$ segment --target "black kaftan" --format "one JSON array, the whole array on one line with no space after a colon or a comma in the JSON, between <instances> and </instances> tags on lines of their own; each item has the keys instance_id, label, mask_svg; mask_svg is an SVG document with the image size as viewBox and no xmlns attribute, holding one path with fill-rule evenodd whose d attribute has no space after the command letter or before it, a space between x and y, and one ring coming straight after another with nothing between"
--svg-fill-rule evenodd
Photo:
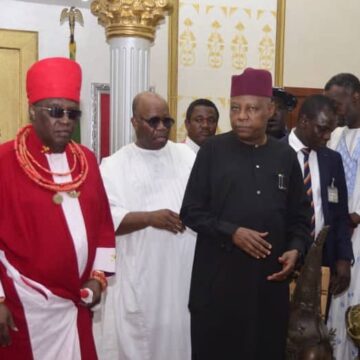
<instances>
[{"instance_id":1,"label":"black kaftan","mask_svg":"<svg viewBox=\"0 0 360 360\"><path fill-rule=\"evenodd\" d=\"M295 152L288 145L271 138L263 146L247 145L241 142L233 132L213 137L200 149L188 183L181 211L181 218L184 223L198 233L191 285L189 308L191 313L193 360L242 360L262 359L279 360L283 358L288 318L288 282L270 282L265 278L269 275L279 271L282 267L278 260L285 250L297 249L303 254L307 244L310 240L309 233L310 216L308 203L304 194L302 175ZM232 235L239 226L270 233L265 239L272 244L271 256L260 260L253 258L232 244Z\"/></svg>"}]
</instances>

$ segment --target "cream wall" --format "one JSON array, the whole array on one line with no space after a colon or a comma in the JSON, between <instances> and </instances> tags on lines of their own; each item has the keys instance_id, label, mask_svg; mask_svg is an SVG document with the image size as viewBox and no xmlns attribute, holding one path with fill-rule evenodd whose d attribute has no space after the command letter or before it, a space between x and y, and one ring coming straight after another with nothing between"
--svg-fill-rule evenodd
<instances>
[{"instance_id":1,"label":"cream wall","mask_svg":"<svg viewBox=\"0 0 360 360\"><path fill-rule=\"evenodd\" d=\"M360 37L360 28L358 16L360 12L360 0L286 0L286 9L284 72L284 85L300 87L323 87L326 81L334 74L344 71L353 72L360 77L360 48L358 44ZM59 19L63 6L59 6L11 0L0 0L0 28L27 30L39 32L39 57L56 56L68 56L68 44L69 30L67 24L60 26ZM82 107L84 114L82 121L82 142L89 147L90 141L90 90L92 82L108 83L110 78L109 73L109 48L105 40L104 28L97 24L97 19L90 13L89 9L82 9L86 27L76 26L75 34L78 47L77 58L83 68L84 75L82 95ZM155 42L151 49L150 74L150 84L160 94L167 98L168 70L168 18L159 25Z\"/></svg>"},{"instance_id":2,"label":"cream wall","mask_svg":"<svg viewBox=\"0 0 360 360\"><path fill-rule=\"evenodd\" d=\"M360 23L359 19L360 9L360 0L286 0L286 9L285 49L284 64L284 85L289 86L322 88L330 77L340 72L351 72L360 77Z\"/></svg>"},{"instance_id":3,"label":"cream wall","mask_svg":"<svg viewBox=\"0 0 360 360\"><path fill-rule=\"evenodd\" d=\"M359 19L360 9L360 0L286 0L284 63L284 85L298 87L309 87L322 88L331 76L340 72L351 72L360 78L360 23ZM161 25L157 35L155 46L151 54L151 84L156 84L156 90L166 97L167 91L167 24ZM234 1L238 6L240 1Z\"/></svg>"},{"instance_id":4,"label":"cream wall","mask_svg":"<svg viewBox=\"0 0 360 360\"><path fill-rule=\"evenodd\" d=\"M65 23L60 26L60 14L64 6L51 5L11 0L0 0L0 28L34 31L38 31L39 59L51 56L68 56L69 26ZM91 108L91 83L110 83L110 60L109 47L106 41L104 28L97 23L97 18L91 14L90 9L80 8L84 18L84 28L76 23L75 30L75 38L77 45L77 61L81 64L83 72L82 100L81 105L83 116L81 122L81 129L82 143L90 147L91 142L90 126ZM167 93L167 25L164 21L159 27L156 43L151 50L151 60L150 85L155 87L156 91L166 97Z\"/></svg>"}]
</instances>

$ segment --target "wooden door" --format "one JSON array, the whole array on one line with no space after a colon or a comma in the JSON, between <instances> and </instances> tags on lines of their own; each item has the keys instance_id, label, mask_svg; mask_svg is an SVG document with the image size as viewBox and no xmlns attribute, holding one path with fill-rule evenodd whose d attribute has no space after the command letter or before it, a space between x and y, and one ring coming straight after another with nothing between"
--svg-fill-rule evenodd
<instances>
[{"instance_id":1,"label":"wooden door","mask_svg":"<svg viewBox=\"0 0 360 360\"><path fill-rule=\"evenodd\" d=\"M28 122L28 107L25 83L26 72L31 65L37 60L38 54L38 36L37 32L0 29L0 123L0 142L4 142L13 138L20 127Z\"/></svg>"}]
</instances>

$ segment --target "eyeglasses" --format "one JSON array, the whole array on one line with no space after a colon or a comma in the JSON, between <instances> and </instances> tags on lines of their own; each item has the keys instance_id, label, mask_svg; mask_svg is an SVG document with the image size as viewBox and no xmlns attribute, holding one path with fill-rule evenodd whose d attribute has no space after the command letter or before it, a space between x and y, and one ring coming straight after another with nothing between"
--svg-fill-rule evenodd
<instances>
[{"instance_id":1,"label":"eyeglasses","mask_svg":"<svg viewBox=\"0 0 360 360\"><path fill-rule=\"evenodd\" d=\"M56 106L52 107L36 106L34 107L39 108L43 110L46 110L50 116L50 117L58 119L63 118L65 114L66 114L69 119L74 120L79 120L82 114L81 110L70 109L70 110L65 109Z\"/></svg>"},{"instance_id":2,"label":"eyeglasses","mask_svg":"<svg viewBox=\"0 0 360 360\"><path fill-rule=\"evenodd\" d=\"M151 128L156 129L158 126L161 121L167 129L169 129L174 125L175 121L175 120L169 117L161 117L155 116L148 119L146 119L142 117L140 117L141 120L146 122Z\"/></svg>"}]
</instances>

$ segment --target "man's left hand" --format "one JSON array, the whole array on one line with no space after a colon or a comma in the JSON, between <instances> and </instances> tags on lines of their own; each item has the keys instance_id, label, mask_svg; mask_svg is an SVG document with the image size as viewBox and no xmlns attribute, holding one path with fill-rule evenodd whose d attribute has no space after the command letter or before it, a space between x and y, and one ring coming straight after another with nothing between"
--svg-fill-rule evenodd
<instances>
[{"instance_id":1,"label":"man's left hand","mask_svg":"<svg viewBox=\"0 0 360 360\"><path fill-rule=\"evenodd\" d=\"M350 283L351 275L351 265L350 261L346 260L339 260L336 262L336 266L335 273L331 275L329 290L331 294L336 295L340 294L341 293L347 289Z\"/></svg>"},{"instance_id":2,"label":"man's left hand","mask_svg":"<svg viewBox=\"0 0 360 360\"><path fill-rule=\"evenodd\" d=\"M360 215L358 213L354 212L349 214L351 222L352 222L353 227L355 227L360 224Z\"/></svg>"},{"instance_id":3,"label":"man's left hand","mask_svg":"<svg viewBox=\"0 0 360 360\"><path fill-rule=\"evenodd\" d=\"M101 287L100 282L94 279L89 279L83 284L82 288L87 288L92 290L93 294L93 298L91 303L89 303L81 302L81 305L86 307L90 308L94 306L100 302L101 298Z\"/></svg>"},{"instance_id":4,"label":"man's left hand","mask_svg":"<svg viewBox=\"0 0 360 360\"><path fill-rule=\"evenodd\" d=\"M286 279L293 271L298 258L299 254L298 250L294 249L296 250L290 250L283 253L278 259L278 260L282 265L282 269L281 271L268 276L266 280L273 281L282 281Z\"/></svg>"}]
</instances>

